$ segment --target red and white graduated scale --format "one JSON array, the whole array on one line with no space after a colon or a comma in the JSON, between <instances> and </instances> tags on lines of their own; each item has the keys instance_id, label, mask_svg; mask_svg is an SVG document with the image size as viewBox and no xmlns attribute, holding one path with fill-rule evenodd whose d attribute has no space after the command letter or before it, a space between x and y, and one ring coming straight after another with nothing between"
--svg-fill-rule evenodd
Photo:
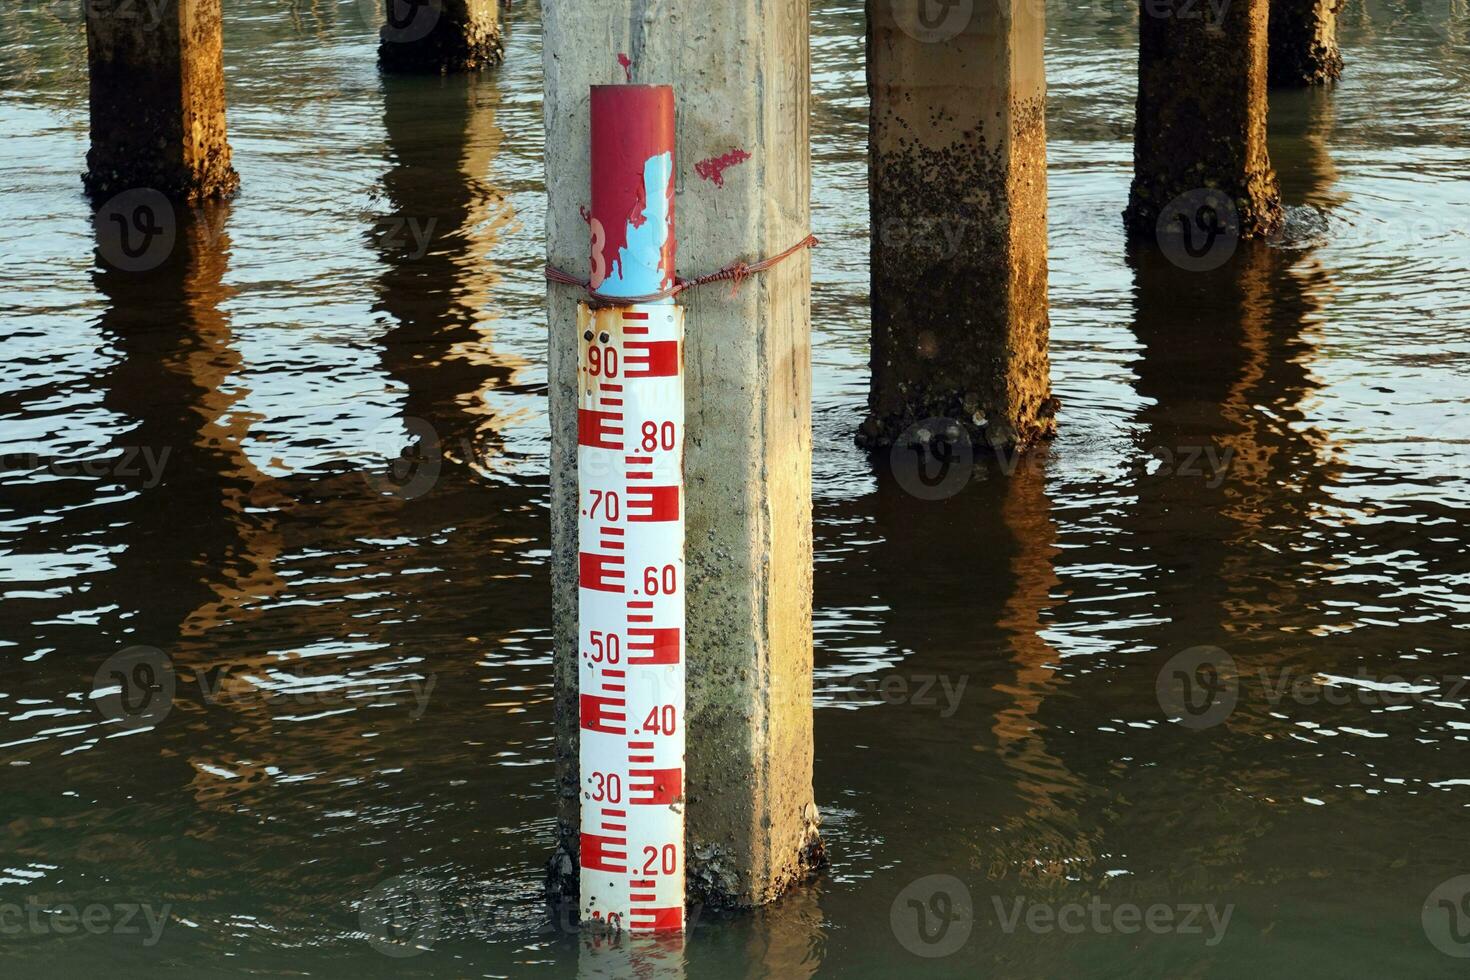
<instances>
[{"instance_id":1,"label":"red and white graduated scale","mask_svg":"<svg viewBox=\"0 0 1470 980\"><path fill-rule=\"evenodd\" d=\"M578 433L579 551L580 869L581 917L583 924L638 933L682 931L684 924L685 591L683 310L669 302L579 311ZM595 86L592 93L592 286L606 296L648 296L673 283L673 96L666 86Z\"/></svg>"}]
</instances>

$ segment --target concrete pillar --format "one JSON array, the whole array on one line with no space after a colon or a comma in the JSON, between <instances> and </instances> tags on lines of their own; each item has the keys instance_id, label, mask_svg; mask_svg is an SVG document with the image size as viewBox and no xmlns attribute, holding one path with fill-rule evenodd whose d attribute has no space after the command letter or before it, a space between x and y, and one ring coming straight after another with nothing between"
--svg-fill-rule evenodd
<instances>
[{"instance_id":1,"label":"concrete pillar","mask_svg":"<svg viewBox=\"0 0 1470 980\"><path fill-rule=\"evenodd\" d=\"M379 63L385 71L443 73L476 71L499 64L503 55L499 18L499 0L386 0L385 22L380 32Z\"/></svg>"},{"instance_id":2,"label":"concrete pillar","mask_svg":"<svg viewBox=\"0 0 1470 980\"><path fill-rule=\"evenodd\" d=\"M822 860L813 795L810 333L810 261L805 251L733 290L726 283L683 294L686 316L687 719L686 822L689 902L713 906L750 906L772 901ZM549 262L583 276L589 268L589 230L580 210L589 202L589 85L628 82L674 85L679 125L676 155L679 260L686 277L781 252L808 235L810 214L808 0L662 0L580 0L543 4ZM560 841L550 869L553 901L569 898L577 888L577 522L576 433L578 288L553 285L549 295L552 518Z\"/></svg>"},{"instance_id":3,"label":"concrete pillar","mask_svg":"<svg viewBox=\"0 0 1470 980\"><path fill-rule=\"evenodd\" d=\"M1299 87L1323 84L1341 77L1343 62L1337 39L1337 17L1345 0L1270 0L1269 49L1269 84L1278 87Z\"/></svg>"},{"instance_id":4,"label":"concrete pillar","mask_svg":"<svg viewBox=\"0 0 1470 980\"><path fill-rule=\"evenodd\" d=\"M1244 238L1269 235L1280 227L1282 213L1278 183L1268 155L1266 137L1267 24L1269 0L1236 0L1216 5L1187 0L1144 0L1140 16L1139 84L1135 128L1135 174L1125 219L1130 236L1154 239L1163 224L1168 234L1176 233L1175 220L1184 212L1197 217L1193 196L1179 204L1183 195L1207 195L1235 214L1217 214L1219 225Z\"/></svg>"},{"instance_id":5,"label":"concrete pillar","mask_svg":"<svg viewBox=\"0 0 1470 980\"><path fill-rule=\"evenodd\" d=\"M240 179L232 167L226 129L220 0L160 0L156 3L138 3L131 0L89 0L85 6L90 78L91 143L84 182L89 195L101 200L128 189L151 188L173 199L187 202L230 196L238 187Z\"/></svg>"},{"instance_id":6,"label":"concrete pillar","mask_svg":"<svg viewBox=\"0 0 1470 980\"><path fill-rule=\"evenodd\" d=\"M1020 0L942 6L938 26L924 16L924 0L868 0L868 80L871 99L870 151L872 326L870 413L860 432L859 443L873 448L891 445L912 423L935 416L957 420L969 427L976 445L1020 449L1054 433L1048 350L1045 104L1043 59L1044 5Z\"/></svg>"}]
</instances>

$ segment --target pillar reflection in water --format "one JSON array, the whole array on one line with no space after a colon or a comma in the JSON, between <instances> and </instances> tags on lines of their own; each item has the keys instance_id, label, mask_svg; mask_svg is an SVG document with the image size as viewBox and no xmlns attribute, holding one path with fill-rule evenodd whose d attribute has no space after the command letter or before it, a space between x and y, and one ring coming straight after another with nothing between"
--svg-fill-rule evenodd
<instances>
[{"instance_id":1,"label":"pillar reflection in water","mask_svg":"<svg viewBox=\"0 0 1470 980\"><path fill-rule=\"evenodd\" d=\"M371 235L384 267L376 310L388 314L391 326L380 342L382 367L403 392L403 420L421 420L437 437L444 459L489 477L498 472L505 447L500 431L519 417L492 409L488 396L516 385L525 361L493 350L493 296L500 274L487 255L498 239L520 227L506 193L490 182L490 167L504 136L494 120L500 93L492 77L444 78L385 78L385 122L392 163L382 180L392 209L375 223Z\"/></svg>"},{"instance_id":2,"label":"pillar reflection in water","mask_svg":"<svg viewBox=\"0 0 1470 980\"><path fill-rule=\"evenodd\" d=\"M125 440L164 448L169 455L162 482L138 503L147 518L123 525L138 538L124 553L137 563L121 568L123 580L146 591L139 599L139 621L158 621L158 627L132 641L158 647L168 658L179 686L169 730L190 765L187 789L197 805L206 810L261 788L266 781L273 727L267 692L257 679L280 667L285 653L229 642L258 621L258 610L287 590L276 566L285 546L282 527L296 504L288 482L266 474L255 463L249 443L254 417L242 408L249 389L241 379L245 366L226 308L234 293L226 284L230 247L227 204L176 210L177 234L172 252L158 270L140 275L102 266L97 285L112 301L104 322L116 335L124 355L106 398L141 421ZM223 707L234 731L223 743L209 736L212 709ZM112 242L104 238L103 252L112 252Z\"/></svg>"},{"instance_id":3,"label":"pillar reflection in water","mask_svg":"<svg viewBox=\"0 0 1470 980\"><path fill-rule=\"evenodd\" d=\"M103 384L103 404L135 425L120 429L114 438L119 452L132 447L151 449L159 464L157 482L122 501L131 516L112 525L121 542L118 585L132 594L121 604L149 626L128 630L128 641L175 648L235 615L241 605L277 594L282 587L271 566L281 547L272 514L283 500L272 479L262 474L244 450L252 420L238 405L248 392L237 376L243 364L225 307L233 294L225 282L229 261L228 204L170 208L161 204L148 225L149 237L127 246L137 221L120 236L106 223L136 216L99 213L99 262L94 281L109 303L98 326L119 356ZM158 249L149 244L152 235L160 236Z\"/></svg>"},{"instance_id":4,"label":"pillar reflection in water","mask_svg":"<svg viewBox=\"0 0 1470 980\"><path fill-rule=\"evenodd\" d=\"M95 597L103 650L114 644L171 642L192 605L211 593L209 569L225 567L235 536L228 522L217 519L217 502L227 491L229 463L201 435L197 418L207 387L231 370L226 331L217 316L228 240L217 242L213 255L201 245L208 233L188 212L160 200L142 202L138 217L144 230L126 239L116 223L132 221L131 208L98 215L94 284L104 303L96 328L106 367L92 380L99 392L107 448L101 453L104 475L64 474L62 479L7 488L18 505L39 514L55 508L58 518L46 529L57 545L33 542L32 549L105 554L107 560L82 586ZM60 378L37 391L47 399L63 394ZM33 616L40 627L51 618L40 607ZM225 205L209 213L222 221Z\"/></svg>"},{"instance_id":5,"label":"pillar reflection in water","mask_svg":"<svg viewBox=\"0 0 1470 980\"><path fill-rule=\"evenodd\" d=\"M1241 747L1224 734L1280 729L1268 706L1246 697L1219 721L1219 736L1168 720L1158 690L1185 651L1208 650L1207 674L1240 679L1295 655L1287 637L1304 632L1318 616L1303 554L1314 551L1313 527L1334 471L1326 436L1307 423L1305 408L1317 385L1309 370L1320 304L1331 289L1325 271L1292 235L1311 215L1290 206L1286 243L1228 242L1235 251L1215 269L1188 269L1155 245L1133 245L1135 332L1141 346L1136 388L1148 402L1135 419L1135 450L1118 537L1069 555L1075 569L1126 558L1132 565L1118 583L1116 646L1096 666L1108 668L1108 696L1046 706L1040 715L1077 733L1060 751L1071 766L1109 790L1079 816L1097 830L1095 848L1127 875L1106 884L1116 900L1144 900L1166 888L1223 902L1239 899L1241 889L1265 883L1282 862L1240 856L1272 845L1279 818L1262 800L1285 791L1271 742ZM1329 200L1328 183L1283 154L1289 206L1302 199ZM1238 870L1244 861L1256 869L1249 880ZM1168 854L1167 868L1148 856Z\"/></svg>"},{"instance_id":6,"label":"pillar reflection in water","mask_svg":"<svg viewBox=\"0 0 1470 980\"><path fill-rule=\"evenodd\" d=\"M1049 723L1041 718L1043 706L1049 706L1052 718L1068 709L1048 702L1071 703L1059 652L1047 638L1048 612L1061 604L1056 564L1061 554L1043 460L1023 461L1007 481L1001 515L1013 542L1010 564L1012 587L998 623L1008 638L1016 676L994 687L1009 703L996 713L993 726L997 754L1013 775L1016 797L1026 808L1008 819L1008 844L991 868L996 878L1011 872L1023 878L1062 880L1093 862L1095 831L1077 817L1084 786L1049 742Z\"/></svg>"},{"instance_id":7,"label":"pillar reflection in water","mask_svg":"<svg viewBox=\"0 0 1470 980\"><path fill-rule=\"evenodd\" d=\"M1302 134L1281 149L1289 222L1281 242L1242 241L1220 269L1193 272L1181 270L1160 250L1139 245L1129 256L1135 270L1136 332L1144 351L1137 368L1139 392L1154 402L1141 412L1138 447L1147 463L1136 482L1137 513L1149 520L1135 525L1156 563L1161 608L1172 618L1173 650L1278 629L1310 617L1297 572L1275 557L1312 547L1303 540L1325 500L1323 487L1335 478L1334 453L1326 435L1307 423L1307 407L1319 385L1311 371L1324 305L1334 291L1328 272L1314 256L1310 245L1323 226L1320 208L1330 208L1338 199L1321 128L1330 125L1330 103L1315 92Z\"/></svg>"},{"instance_id":8,"label":"pillar reflection in water","mask_svg":"<svg viewBox=\"0 0 1470 980\"><path fill-rule=\"evenodd\" d=\"M686 938L682 935L647 937L619 934L613 935L588 933L579 938L578 980L634 978L638 980L685 980L687 967L685 949Z\"/></svg>"},{"instance_id":9,"label":"pillar reflection in water","mask_svg":"<svg viewBox=\"0 0 1470 980\"><path fill-rule=\"evenodd\" d=\"M50 615L36 611L36 636L54 631L56 644L86 679L123 648L146 646L158 650L157 668L177 677L167 713L154 729L119 739L119 719L88 707L75 733L66 737L63 785L93 801L89 810L38 821L33 833L21 828L15 850L44 852L46 860L144 888L156 888L160 877L173 883L179 900L196 899L178 862L183 858L138 826L137 787L152 786L178 810L177 834L194 833L188 817L198 799L198 745L208 737L194 681L222 660L214 630L252 601L278 594L282 585L272 569L281 544L274 514L281 502L276 486L256 469L243 448L252 420L241 411L240 356L229 316L229 204L181 207L145 198L134 207L104 206L96 216L95 287L105 303L96 327L109 366L86 384L98 392L109 444L100 477L37 482L25 490L46 495L34 509L56 515L52 532L63 550L106 555L106 563L81 577L76 586L95 618L79 624L75 594ZM58 744L41 740L34 751L52 756ZM17 807L15 827L26 828L25 808Z\"/></svg>"},{"instance_id":10,"label":"pillar reflection in water","mask_svg":"<svg viewBox=\"0 0 1470 980\"><path fill-rule=\"evenodd\" d=\"M882 457L876 493L821 508L818 579L818 787L836 854L847 856L833 871L843 883L822 891L821 907L832 921L904 898L906 888L933 875L955 875L972 889L974 898L1067 879L1090 867L1097 855L1082 811L1093 791L1071 768L1088 760L1070 758L1072 725L1064 717L1072 703L1060 654L1046 637L1053 608L1066 602L1058 587L1058 523L1047 487L1047 453L997 459L983 451L979 467L961 451L949 454L959 468L952 483L935 468L927 484L913 480L916 461L900 452ZM845 881L846 866L865 867L875 859L883 866ZM849 550L862 553L862 561L835 559ZM905 923L912 912L901 908L894 914ZM846 939L861 946L879 936Z\"/></svg>"}]
</instances>

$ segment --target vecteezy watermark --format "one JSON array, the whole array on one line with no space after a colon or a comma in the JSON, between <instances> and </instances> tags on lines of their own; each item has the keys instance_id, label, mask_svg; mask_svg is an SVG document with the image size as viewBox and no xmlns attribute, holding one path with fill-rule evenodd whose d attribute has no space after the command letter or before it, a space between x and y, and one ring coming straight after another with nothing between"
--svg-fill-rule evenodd
<instances>
[{"instance_id":1,"label":"vecteezy watermark","mask_svg":"<svg viewBox=\"0 0 1470 980\"><path fill-rule=\"evenodd\" d=\"M1173 199L1160 211L1156 228L1156 238L1162 252L1176 266L1187 271L1200 272L1214 270L1225 264L1234 254L1239 244L1241 227L1239 213L1230 195L1219 189L1203 188L1186 192Z\"/></svg>"},{"instance_id":2,"label":"vecteezy watermark","mask_svg":"<svg viewBox=\"0 0 1470 980\"><path fill-rule=\"evenodd\" d=\"M125 191L109 199L95 211L93 218L98 257L108 266L126 272L143 272L158 268L172 255L178 234L176 216L172 205L162 193L154 189L144 188Z\"/></svg>"},{"instance_id":3,"label":"vecteezy watermark","mask_svg":"<svg viewBox=\"0 0 1470 980\"><path fill-rule=\"evenodd\" d=\"M1451 40L1463 45L1470 37L1470 12L1461 0L1362 0L1360 11L1362 20L1373 24L1375 33L1414 41L1427 38L1433 40ZM1415 52L1421 57L1432 56L1433 50L1422 50L1422 45L1416 45L1420 50Z\"/></svg>"},{"instance_id":4,"label":"vecteezy watermark","mask_svg":"<svg viewBox=\"0 0 1470 980\"><path fill-rule=\"evenodd\" d=\"M1075 902L1041 902L1022 897L1005 898L996 895L989 897L997 929L1007 936L1023 931L1036 935L1062 934L1129 935L1147 932L1159 935L1200 936L1207 947L1217 946L1224 938L1234 911L1234 904L1110 902L1097 895ZM890 923L895 936L908 952L927 959L953 955L963 948L973 932L977 915L971 891L963 881L947 873L926 876L907 885L895 898L890 909Z\"/></svg>"},{"instance_id":5,"label":"vecteezy watermark","mask_svg":"<svg viewBox=\"0 0 1470 980\"><path fill-rule=\"evenodd\" d=\"M911 425L895 440L890 451L890 467L898 484L911 495L919 499L934 501L945 499L959 493L973 478L975 463L975 450L967 428L952 418L930 418Z\"/></svg>"},{"instance_id":6,"label":"vecteezy watermark","mask_svg":"<svg viewBox=\"0 0 1470 980\"><path fill-rule=\"evenodd\" d=\"M437 887L426 879L414 876L399 876L382 881L363 900L359 913L360 927L370 945L381 953L394 958L408 958L433 949L442 924L443 910Z\"/></svg>"},{"instance_id":7,"label":"vecteezy watermark","mask_svg":"<svg viewBox=\"0 0 1470 980\"><path fill-rule=\"evenodd\" d=\"M1219 30L1233 0L1016 0L1020 7L1035 16L1044 17L1043 23L1068 25L1069 33L1077 33L1078 26L1089 21L1101 28L1111 27L1116 30L1124 25L1131 25L1139 16L1158 20L1201 21L1206 29Z\"/></svg>"},{"instance_id":8,"label":"vecteezy watermark","mask_svg":"<svg viewBox=\"0 0 1470 980\"><path fill-rule=\"evenodd\" d=\"M0 902L0 935L15 937L28 934L38 936L85 934L89 935L142 936L142 946L150 948L156 946L160 940L172 906L166 903L160 907L135 903L91 903L83 905L45 901L29 896L23 903Z\"/></svg>"},{"instance_id":9,"label":"vecteezy watermark","mask_svg":"<svg viewBox=\"0 0 1470 980\"><path fill-rule=\"evenodd\" d=\"M1157 446L1150 449L1143 463L1144 473L1152 477L1164 476L1188 478L1193 477L1204 477L1206 489L1217 489L1224 483L1235 456L1235 447L1226 447L1223 451L1213 445L1171 447Z\"/></svg>"},{"instance_id":10,"label":"vecteezy watermark","mask_svg":"<svg viewBox=\"0 0 1470 980\"><path fill-rule=\"evenodd\" d=\"M1085 901L1055 904L1016 898L1008 902L994 895L991 901L1002 931L1009 936L1022 928L1033 934L1044 935L1059 932L1066 934L1129 935L1147 932L1157 935L1202 936L1205 947L1215 947L1224 939L1234 908L1233 903L1220 906L1210 903L1155 903L1144 905L1128 902L1113 903L1094 896Z\"/></svg>"},{"instance_id":11,"label":"vecteezy watermark","mask_svg":"<svg viewBox=\"0 0 1470 980\"><path fill-rule=\"evenodd\" d=\"M1274 708L1286 703L1307 706L1322 704L1338 707L1354 705L1371 708L1396 708L1411 704L1459 706L1470 696L1470 677L1459 675L1445 676L1376 674L1361 666L1351 675L1304 669L1293 665L1266 667L1250 675L1239 671L1235 660L1219 647L1204 646L1187 649L1171 658L1156 677L1158 701L1166 717L1186 727L1201 730L1219 725L1232 715L1242 700L1257 700Z\"/></svg>"},{"instance_id":12,"label":"vecteezy watermark","mask_svg":"<svg viewBox=\"0 0 1470 980\"><path fill-rule=\"evenodd\" d=\"M85 12L85 4L76 0L15 0L14 4L9 8L11 16L15 21L25 24L33 24L37 16L48 17L61 22L72 24L80 22Z\"/></svg>"},{"instance_id":13,"label":"vecteezy watermark","mask_svg":"<svg viewBox=\"0 0 1470 980\"><path fill-rule=\"evenodd\" d=\"M907 493L921 500L938 501L958 495L973 480L988 480L993 472L1011 478L1023 469L1040 474L1046 466L1046 454L977 447L966 425L954 418L934 417L910 425L891 445L888 463L896 481ZM1146 452L1119 458L1115 464L1104 463L1095 475L1099 478L1112 476L1137 482L1162 478L1202 478L1207 489L1217 489L1225 483L1237 457L1233 446L1200 445L1154 446Z\"/></svg>"},{"instance_id":14,"label":"vecteezy watermark","mask_svg":"<svg viewBox=\"0 0 1470 980\"><path fill-rule=\"evenodd\" d=\"M391 707L412 704L409 714L410 719L418 722L423 716L437 684L437 674L397 678L387 687L375 682L371 684L343 684L334 677L329 686L324 687L319 679L309 675L262 669L255 666L217 664L195 674L195 681L204 702L209 705L247 704L265 701L269 706L293 710L353 707Z\"/></svg>"},{"instance_id":15,"label":"vecteezy watermark","mask_svg":"<svg viewBox=\"0 0 1470 980\"><path fill-rule=\"evenodd\" d=\"M1442 456L1447 462L1449 470L1463 477L1470 476L1470 412L1461 403L1451 407L1450 411L1454 413L1430 435L1430 441L1441 444L1444 448Z\"/></svg>"},{"instance_id":16,"label":"vecteezy watermark","mask_svg":"<svg viewBox=\"0 0 1470 980\"><path fill-rule=\"evenodd\" d=\"M153 29L160 23L163 6L170 0L16 0L6 8L8 15L15 21L23 24L32 22L35 16L48 16L63 23L76 24L87 18L97 21L108 19L139 21L145 29Z\"/></svg>"},{"instance_id":17,"label":"vecteezy watermark","mask_svg":"<svg viewBox=\"0 0 1470 980\"><path fill-rule=\"evenodd\" d=\"M438 433L430 423L421 418L407 417L400 421L396 420L378 428L370 436L374 461L365 474L370 487L376 492L406 499L415 499L426 494L436 485L442 469L443 451Z\"/></svg>"},{"instance_id":18,"label":"vecteezy watermark","mask_svg":"<svg viewBox=\"0 0 1470 980\"><path fill-rule=\"evenodd\" d=\"M410 216L394 215L378 219L372 226L371 235L375 245L381 251L411 261L420 260L427 255L439 218L432 217L425 219Z\"/></svg>"},{"instance_id":19,"label":"vecteezy watermark","mask_svg":"<svg viewBox=\"0 0 1470 980\"><path fill-rule=\"evenodd\" d=\"M944 217L902 218L892 216L882 221L876 230L879 240L886 246L894 248L905 247L909 255L922 254L937 261L946 261L958 256L965 233L965 224Z\"/></svg>"},{"instance_id":20,"label":"vecteezy watermark","mask_svg":"<svg viewBox=\"0 0 1470 980\"><path fill-rule=\"evenodd\" d=\"M890 924L894 935L907 951L924 958L938 958L952 955L964 947L973 930L975 915L973 900L966 884L957 877L946 874L934 874L909 883L895 898L890 909Z\"/></svg>"},{"instance_id":21,"label":"vecteezy watermark","mask_svg":"<svg viewBox=\"0 0 1470 980\"><path fill-rule=\"evenodd\" d=\"M895 21L901 30L922 43L940 43L953 39L969 27L973 19L975 11L975 0L890 0Z\"/></svg>"},{"instance_id":22,"label":"vecteezy watermark","mask_svg":"<svg viewBox=\"0 0 1470 980\"><path fill-rule=\"evenodd\" d=\"M852 707L859 707L881 703L891 705L907 705L938 708L939 717L947 719L956 713L969 678L966 674L954 679L948 675L922 674L907 675L895 672L877 676L829 678L817 680L814 686L814 698L826 706L840 704Z\"/></svg>"},{"instance_id":23,"label":"vecteezy watermark","mask_svg":"<svg viewBox=\"0 0 1470 980\"><path fill-rule=\"evenodd\" d=\"M360 933L373 948L392 958L410 958L433 950L441 934L490 942L523 934L527 925L519 916L507 910L504 896L494 894L483 887L448 881L437 881L425 875L409 874L384 879L357 904ZM545 927L557 935L595 937L598 943L624 935L623 930L589 923L585 929L578 919L578 903L559 900L551 909ZM684 934L688 935L699 927L704 907L695 903L686 909Z\"/></svg>"},{"instance_id":24,"label":"vecteezy watermark","mask_svg":"<svg viewBox=\"0 0 1470 980\"><path fill-rule=\"evenodd\" d=\"M1275 706L1287 701L1301 705L1327 704L1335 706L1394 707L1411 704L1462 705L1470 693L1470 679L1464 676L1437 678L1423 675L1408 677L1396 674L1376 675L1361 667L1354 676L1340 675L1322 671L1312 672L1286 667L1259 671L1259 680L1265 700Z\"/></svg>"},{"instance_id":25,"label":"vecteezy watermark","mask_svg":"<svg viewBox=\"0 0 1470 980\"><path fill-rule=\"evenodd\" d=\"M1207 29L1218 29L1222 24L1231 4L1231 0L1141 0L1140 14L1146 17L1162 20L1168 19L1182 21L1203 21Z\"/></svg>"},{"instance_id":26,"label":"vecteezy watermark","mask_svg":"<svg viewBox=\"0 0 1470 980\"><path fill-rule=\"evenodd\" d=\"M1443 882L1431 891L1424 903L1421 914L1421 922L1427 937L1436 949L1448 956L1461 959L1470 958L1470 875L1461 875Z\"/></svg>"},{"instance_id":27,"label":"vecteezy watermark","mask_svg":"<svg viewBox=\"0 0 1470 980\"><path fill-rule=\"evenodd\" d=\"M99 206L93 216L97 254L107 268L136 274L157 269L170 258L182 237L196 246L214 246L224 231L228 212L222 208L198 205L181 210L158 190L144 188L124 191ZM439 229L441 218L404 215L384 215L365 211L340 215L344 233L366 225L368 238L380 252L397 260L418 261L427 255ZM312 214L311 223L301 222L303 233L317 234L322 215ZM501 201L502 210L509 207Z\"/></svg>"},{"instance_id":28,"label":"vecteezy watermark","mask_svg":"<svg viewBox=\"0 0 1470 980\"><path fill-rule=\"evenodd\" d=\"M362 468L363 475L373 492L405 499L415 499L429 493L438 482L446 460L456 463L463 462L475 469L489 464L485 446L479 443L475 432L451 438L443 438L431 423L419 417L409 416L386 421L367 434L368 451L343 450L334 457ZM659 477L668 475L663 467L670 464L654 464L653 471ZM599 466L612 466L612 462L598 462Z\"/></svg>"},{"instance_id":29,"label":"vecteezy watermark","mask_svg":"<svg viewBox=\"0 0 1470 980\"><path fill-rule=\"evenodd\" d=\"M378 31L381 42L389 44L412 43L426 38L437 24L443 13L443 0L357 0L356 5L362 23L369 29Z\"/></svg>"},{"instance_id":30,"label":"vecteezy watermark","mask_svg":"<svg viewBox=\"0 0 1470 980\"><path fill-rule=\"evenodd\" d=\"M79 21L84 17L94 23L105 20L129 21L138 23L150 31L164 22L164 10L174 0L21 0L18 12L30 9L39 9L51 12L60 20L71 22Z\"/></svg>"},{"instance_id":31,"label":"vecteezy watermark","mask_svg":"<svg viewBox=\"0 0 1470 980\"><path fill-rule=\"evenodd\" d=\"M106 477L127 478L145 477L141 487L152 490L161 483L163 473L172 451L171 447L123 447L116 451L121 455L112 458L70 459L43 456L35 453L0 453L0 472L15 471L31 472L44 471L55 477L67 478L84 477L99 479Z\"/></svg>"},{"instance_id":32,"label":"vecteezy watermark","mask_svg":"<svg viewBox=\"0 0 1470 980\"><path fill-rule=\"evenodd\" d=\"M238 664L214 664L193 674L203 703L210 706L257 704L263 702L269 707L296 710L353 707L390 707L412 702L411 720L422 719L437 683L437 674L396 679L388 688L380 684L344 685L335 680L328 686L309 676ZM101 716L127 732L155 728L171 713L180 683L175 664L161 649L135 645L109 657L94 676L91 700Z\"/></svg>"},{"instance_id":33,"label":"vecteezy watermark","mask_svg":"<svg viewBox=\"0 0 1470 980\"><path fill-rule=\"evenodd\" d=\"M127 731L137 731L156 727L171 711L176 688L176 679L170 659L159 649L147 646L133 646L108 657L95 674L91 696L95 709L106 719Z\"/></svg>"},{"instance_id":34,"label":"vecteezy watermark","mask_svg":"<svg viewBox=\"0 0 1470 980\"><path fill-rule=\"evenodd\" d=\"M1176 654L1166 663L1156 679L1156 692L1159 705L1167 718L1191 729L1202 730L1222 723L1234 710L1239 697L1239 681L1234 659L1224 650L1213 646L1196 646Z\"/></svg>"}]
</instances>

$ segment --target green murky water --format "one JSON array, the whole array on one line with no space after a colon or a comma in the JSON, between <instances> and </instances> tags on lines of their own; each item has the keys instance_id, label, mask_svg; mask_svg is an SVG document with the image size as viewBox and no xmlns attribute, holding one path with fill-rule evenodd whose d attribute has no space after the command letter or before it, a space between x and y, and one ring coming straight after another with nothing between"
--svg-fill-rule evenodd
<instances>
[{"instance_id":1,"label":"green murky water","mask_svg":"<svg viewBox=\"0 0 1470 980\"><path fill-rule=\"evenodd\" d=\"M233 204L179 219L175 257L145 277L106 268L79 184L87 140L84 40L70 6L32 1L0 25L0 664L0 970L7 976L494 976L527 973L749 976L1008 976L1462 975L1470 948L1466 834L1470 789L1470 417L1470 22L1459 4L1350 0L1342 25L1348 76L1332 91L1274 96L1271 147L1292 219L1285 242L1240 249L1216 272L1184 272L1149 250L1129 256L1119 222L1130 176L1135 16L1123 2L1049 7L1053 368L1063 410L1058 441L1013 473L913 496L903 465L873 464L851 444L866 393L867 250L862 15L856 0L814 3L815 390L817 785L831 874L768 911L726 919L703 915L684 944L592 949L547 922L538 896L552 815L546 400L538 6L514 6L504 69L475 79L380 79L372 29L357 3L230 0L225 11L231 135L245 190ZM162 651L177 683L167 716L146 732L110 725L89 694L108 657L139 644ZM360 912L385 880L419 880L434 950L403 960L381 952ZM409 420L427 422L443 440L437 474L422 494L381 493L384 459L405 443ZM1169 678L1212 663L1215 698L1168 720Z\"/></svg>"}]
</instances>

